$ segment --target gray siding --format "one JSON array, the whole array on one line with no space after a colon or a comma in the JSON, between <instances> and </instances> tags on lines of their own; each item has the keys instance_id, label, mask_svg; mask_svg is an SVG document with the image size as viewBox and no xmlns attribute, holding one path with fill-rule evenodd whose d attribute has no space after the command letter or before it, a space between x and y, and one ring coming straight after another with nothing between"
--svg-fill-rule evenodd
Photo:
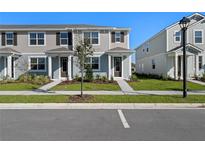
<instances>
[{"instance_id":1,"label":"gray siding","mask_svg":"<svg viewBox=\"0 0 205 154\"><path fill-rule=\"evenodd\" d=\"M54 79L58 79L59 77L59 57L58 56L56 57L52 57L52 78Z\"/></svg>"},{"instance_id":2,"label":"gray siding","mask_svg":"<svg viewBox=\"0 0 205 154\"><path fill-rule=\"evenodd\" d=\"M4 57L0 57L0 79L3 79L4 75Z\"/></svg>"}]
</instances>

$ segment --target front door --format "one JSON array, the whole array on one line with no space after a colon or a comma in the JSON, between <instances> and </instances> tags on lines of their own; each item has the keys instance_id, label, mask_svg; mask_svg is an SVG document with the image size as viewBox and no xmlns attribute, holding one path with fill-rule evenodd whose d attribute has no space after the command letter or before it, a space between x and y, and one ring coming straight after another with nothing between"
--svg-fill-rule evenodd
<instances>
[{"instance_id":1,"label":"front door","mask_svg":"<svg viewBox=\"0 0 205 154\"><path fill-rule=\"evenodd\" d=\"M114 57L114 77L122 77L122 57Z\"/></svg>"},{"instance_id":2,"label":"front door","mask_svg":"<svg viewBox=\"0 0 205 154\"><path fill-rule=\"evenodd\" d=\"M64 78L68 77L68 58L66 57L62 57L61 56L60 61L61 67L60 65L61 69L61 77L66 77Z\"/></svg>"}]
</instances>

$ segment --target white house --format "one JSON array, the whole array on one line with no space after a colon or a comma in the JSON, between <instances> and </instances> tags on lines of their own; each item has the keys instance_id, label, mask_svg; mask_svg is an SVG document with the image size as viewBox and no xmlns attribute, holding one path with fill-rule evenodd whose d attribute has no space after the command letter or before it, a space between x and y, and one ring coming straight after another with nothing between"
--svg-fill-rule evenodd
<instances>
[{"instance_id":1,"label":"white house","mask_svg":"<svg viewBox=\"0 0 205 154\"><path fill-rule=\"evenodd\" d=\"M164 29L152 37L135 49L136 51L136 69L137 73L152 74L161 75L166 77L170 77L176 79L182 79L183 74L182 67L182 46L181 29L178 22L169 26ZM186 37L187 43L186 45L187 49L187 77L192 78L195 76L202 76L204 72L205 68L205 43L204 39L205 31L205 16L199 13L195 13L187 17L191 20L189 27L187 31L187 39Z\"/></svg>"}]
</instances>

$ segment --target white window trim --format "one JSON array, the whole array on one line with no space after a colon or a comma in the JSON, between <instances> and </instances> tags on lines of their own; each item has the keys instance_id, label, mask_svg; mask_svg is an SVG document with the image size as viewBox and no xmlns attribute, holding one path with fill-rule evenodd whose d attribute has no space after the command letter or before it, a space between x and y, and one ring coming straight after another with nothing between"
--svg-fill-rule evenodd
<instances>
[{"instance_id":1,"label":"white window trim","mask_svg":"<svg viewBox=\"0 0 205 154\"><path fill-rule=\"evenodd\" d=\"M194 29L193 32L193 40L194 44L203 44L204 42L204 34L203 29ZM202 43L196 43L195 40L195 32L197 31L201 31L202 33Z\"/></svg>"},{"instance_id":2,"label":"white window trim","mask_svg":"<svg viewBox=\"0 0 205 154\"><path fill-rule=\"evenodd\" d=\"M65 32L60 32L60 46L68 46L68 42L67 44L61 44L61 33L67 33L68 36L68 32L64 31ZM67 41L69 41L69 38L67 36ZM63 39L65 39L64 37Z\"/></svg>"},{"instance_id":3,"label":"white window trim","mask_svg":"<svg viewBox=\"0 0 205 154\"><path fill-rule=\"evenodd\" d=\"M47 63L46 56L29 56L28 59L28 63L29 63L28 67L28 71L33 72L46 72L47 67ZM43 70L31 70L31 58L44 58L45 60L45 69Z\"/></svg>"},{"instance_id":4,"label":"white window trim","mask_svg":"<svg viewBox=\"0 0 205 154\"><path fill-rule=\"evenodd\" d=\"M100 71L101 70L101 66L100 63L101 65L100 59L100 55L95 55L91 56L87 56L90 58L97 57L98 59L99 64L97 65L99 66L98 69L91 69L94 71Z\"/></svg>"},{"instance_id":5,"label":"white window trim","mask_svg":"<svg viewBox=\"0 0 205 154\"><path fill-rule=\"evenodd\" d=\"M121 43L121 32L120 31L116 31L115 34L115 43ZM120 34L120 41L116 41L116 33Z\"/></svg>"},{"instance_id":6,"label":"white window trim","mask_svg":"<svg viewBox=\"0 0 205 154\"><path fill-rule=\"evenodd\" d=\"M14 32L5 32L5 46L14 46ZM8 45L7 42L7 34L9 34L9 33L13 35L12 41L12 45Z\"/></svg>"},{"instance_id":7,"label":"white window trim","mask_svg":"<svg viewBox=\"0 0 205 154\"><path fill-rule=\"evenodd\" d=\"M46 46L46 32L28 32L28 46L32 46L30 47L35 46L33 47L38 46ZM40 45L36 44L37 45L31 45L30 42L30 33L44 33L44 45ZM37 38L37 40L38 40L38 39Z\"/></svg>"},{"instance_id":8,"label":"white window trim","mask_svg":"<svg viewBox=\"0 0 205 154\"><path fill-rule=\"evenodd\" d=\"M175 30L174 33L174 43L181 43L182 34L181 31ZM180 38L179 36L180 40L178 41L176 41L176 33L179 32L180 32Z\"/></svg>"},{"instance_id":9,"label":"white window trim","mask_svg":"<svg viewBox=\"0 0 205 154\"><path fill-rule=\"evenodd\" d=\"M84 42L84 33L89 32L90 33L94 32L98 32L98 44L90 44L93 46L99 46L100 44L100 31L82 31L82 39Z\"/></svg>"}]
</instances>

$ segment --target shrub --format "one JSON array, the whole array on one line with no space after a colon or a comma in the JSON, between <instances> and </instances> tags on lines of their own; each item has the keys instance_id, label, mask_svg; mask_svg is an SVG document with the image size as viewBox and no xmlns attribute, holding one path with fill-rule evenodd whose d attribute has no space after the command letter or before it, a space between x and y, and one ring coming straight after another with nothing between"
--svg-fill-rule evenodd
<instances>
[{"instance_id":1,"label":"shrub","mask_svg":"<svg viewBox=\"0 0 205 154\"><path fill-rule=\"evenodd\" d=\"M102 76L101 80L104 82L108 81L107 77L106 76Z\"/></svg>"},{"instance_id":2,"label":"shrub","mask_svg":"<svg viewBox=\"0 0 205 154\"><path fill-rule=\"evenodd\" d=\"M101 75L97 74L95 79L98 80L100 80L100 76Z\"/></svg>"},{"instance_id":3,"label":"shrub","mask_svg":"<svg viewBox=\"0 0 205 154\"><path fill-rule=\"evenodd\" d=\"M203 74L201 78L201 81L205 82L205 74Z\"/></svg>"},{"instance_id":4,"label":"shrub","mask_svg":"<svg viewBox=\"0 0 205 154\"><path fill-rule=\"evenodd\" d=\"M42 85L47 83L51 81L50 80L48 76L41 75L37 76L38 75L33 75L23 74L25 75L21 75L18 80L20 82L25 82L35 84Z\"/></svg>"},{"instance_id":5,"label":"shrub","mask_svg":"<svg viewBox=\"0 0 205 154\"><path fill-rule=\"evenodd\" d=\"M134 75L131 75L130 80L133 81L138 81L138 78L136 74L132 74Z\"/></svg>"},{"instance_id":6,"label":"shrub","mask_svg":"<svg viewBox=\"0 0 205 154\"><path fill-rule=\"evenodd\" d=\"M93 81L93 72L91 66L92 65L87 65L86 67L85 80L89 82Z\"/></svg>"}]
</instances>

